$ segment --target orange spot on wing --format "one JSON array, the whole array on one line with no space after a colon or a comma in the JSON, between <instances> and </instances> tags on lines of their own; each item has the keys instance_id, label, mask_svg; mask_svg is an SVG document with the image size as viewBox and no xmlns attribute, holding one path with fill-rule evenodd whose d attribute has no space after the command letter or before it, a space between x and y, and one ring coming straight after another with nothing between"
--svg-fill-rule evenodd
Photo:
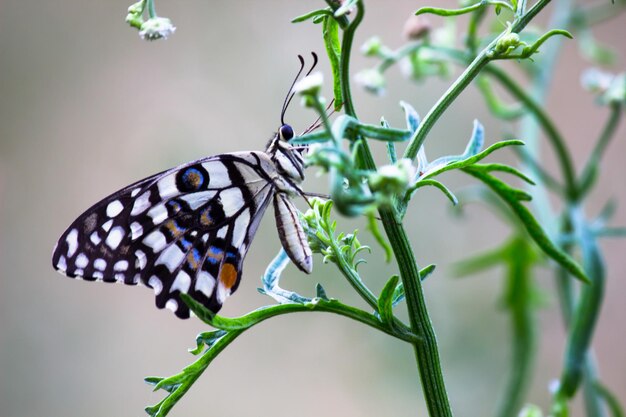
<instances>
[{"instance_id":1,"label":"orange spot on wing","mask_svg":"<svg viewBox=\"0 0 626 417\"><path fill-rule=\"evenodd\" d=\"M225 263L222 267L220 271L219 278L222 283L226 289L231 289L236 282L237 276L237 271L233 264Z\"/></svg>"}]
</instances>

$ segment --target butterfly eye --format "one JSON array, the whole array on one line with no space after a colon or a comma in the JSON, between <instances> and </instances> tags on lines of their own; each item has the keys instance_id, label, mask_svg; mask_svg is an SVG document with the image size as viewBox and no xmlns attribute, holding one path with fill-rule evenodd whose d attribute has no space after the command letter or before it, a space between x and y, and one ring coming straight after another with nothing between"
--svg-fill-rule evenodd
<instances>
[{"instance_id":1,"label":"butterfly eye","mask_svg":"<svg viewBox=\"0 0 626 417\"><path fill-rule=\"evenodd\" d=\"M287 124L285 124L280 127L279 132L281 139L287 141L293 138L294 134L293 130L291 126Z\"/></svg>"}]
</instances>

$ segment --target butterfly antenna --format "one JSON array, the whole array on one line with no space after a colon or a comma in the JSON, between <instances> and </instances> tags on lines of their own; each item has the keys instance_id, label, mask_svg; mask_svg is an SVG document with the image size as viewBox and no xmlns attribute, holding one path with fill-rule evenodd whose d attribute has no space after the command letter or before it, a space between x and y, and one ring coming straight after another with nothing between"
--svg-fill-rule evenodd
<instances>
[{"instance_id":1,"label":"butterfly antenna","mask_svg":"<svg viewBox=\"0 0 626 417\"><path fill-rule=\"evenodd\" d=\"M281 115L281 124L285 125L284 119L284 115L291 101L295 95L293 88L298 79L302 72L304 67L304 60L302 56L298 55L301 65L301 67L293 82L285 99L282 110ZM316 66L318 62L318 55L314 52L310 52L313 57L313 63L311 67L305 75L305 77L311 74L311 73Z\"/></svg>"},{"instance_id":2,"label":"butterfly antenna","mask_svg":"<svg viewBox=\"0 0 626 417\"><path fill-rule=\"evenodd\" d=\"M303 131L300 135L301 136L315 130L321 126L321 121L322 117L320 115L308 128ZM333 99L326 108L325 111L327 113L327 117L331 116L336 112L334 108L330 113L329 111L332 107L335 101L335 99Z\"/></svg>"},{"instance_id":3,"label":"butterfly antenna","mask_svg":"<svg viewBox=\"0 0 626 417\"><path fill-rule=\"evenodd\" d=\"M305 76L306 76L310 75L313 70L316 66L318 62L318 57L316 53L315 52L311 52L313 59L314 60L312 65L308 72L307 72Z\"/></svg>"},{"instance_id":4,"label":"butterfly antenna","mask_svg":"<svg viewBox=\"0 0 626 417\"><path fill-rule=\"evenodd\" d=\"M285 125L284 118L285 113L290 101L293 96L293 88L304 68L305 64L304 58L300 55L297 56L300 62L300 68L292 83L284 100L281 112L281 125Z\"/></svg>"}]
</instances>

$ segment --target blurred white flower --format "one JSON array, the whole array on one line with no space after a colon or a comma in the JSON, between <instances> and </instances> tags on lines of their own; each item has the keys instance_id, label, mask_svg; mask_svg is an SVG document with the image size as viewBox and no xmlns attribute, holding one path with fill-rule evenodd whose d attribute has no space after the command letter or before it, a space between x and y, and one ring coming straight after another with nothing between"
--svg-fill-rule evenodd
<instances>
[{"instance_id":1,"label":"blurred white flower","mask_svg":"<svg viewBox=\"0 0 626 417\"><path fill-rule=\"evenodd\" d=\"M384 94L386 86L386 81L383 75L379 70L375 69L366 69L359 72L355 75L355 82L366 90L376 95L380 95Z\"/></svg>"},{"instance_id":2,"label":"blurred white flower","mask_svg":"<svg viewBox=\"0 0 626 417\"><path fill-rule=\"evenodd\" d=\"M151 41L163 38L166 39L175 32L176 29L173 25L170 19L162 17L156 17L146 20L141 26L139 33L139 35L142 39Z\"/></svg>"},{"instance_id":3,"label":"blurred white flower","mask_svg":"<svg viewBox=\"0 0 626 417\"><path fill-rule=\"evenodd\" d=\"M323 74L318 71L311 74L296 83L293 88L293 93L298 93L302 95L317 95L319 92L323 84Z\"/></svg>"}]
</instances>

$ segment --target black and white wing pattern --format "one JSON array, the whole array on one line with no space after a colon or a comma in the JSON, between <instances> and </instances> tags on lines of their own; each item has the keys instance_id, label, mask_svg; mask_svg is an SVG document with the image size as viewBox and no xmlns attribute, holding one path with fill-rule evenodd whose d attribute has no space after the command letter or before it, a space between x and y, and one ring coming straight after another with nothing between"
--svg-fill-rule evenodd
<instances>
[{"instance_id":1,"label":"black and white wing pattern","mask_svg":"<svg viewBox=\"0 0 626 417\"><path fill-rule=\"evenodd\" d=\"M92 281L119 282L129 285L143 284L155 290L157 307L171 309L179 318L189 318L189 310L180 297L180 293L187 293L214 312L218 311L227 297L237 289L242 273L242 263L263 213L276 191L274 181L276 169L265 152L245 152L220 155L192 162L144 179L113 194L93 206L75 220L59 240L53 254L53 266L65 275Z\"/></svg>"}]
</instances>

